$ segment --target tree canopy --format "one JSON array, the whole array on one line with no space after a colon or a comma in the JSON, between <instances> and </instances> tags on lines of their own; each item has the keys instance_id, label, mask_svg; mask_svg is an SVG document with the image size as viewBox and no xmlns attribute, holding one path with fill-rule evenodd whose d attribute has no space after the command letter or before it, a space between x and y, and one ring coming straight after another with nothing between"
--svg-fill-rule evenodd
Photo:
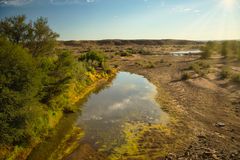
<instances>
[{"instance_id":1,"label":"tree canopy","mask_svg":"<svg viewBox=\"0 0 240 160\"><path fill-rule=\"evenodd\" d=\"M12 44L4 39L0 39L0 105L0 125L1 123L0 132L0 141L6 143L15 143L21 140L24 136L24 129L25 119L22 114L22 110L34 99L38 92L40 88L40 75L35 63L31 55L27 53L27 51L21 47L17 45Z\"/></svg>"},{"instance_id":2,"label":"tree canopy","mask_svg":"<svg viewBox=\"0 0 240 160\"><path fill-rule=\"evenodd\" d=\"M31 53L35 56L37 56L40 54L51 54L54 48L54 44L56 43L56 39L59 35L55 32L48 26L48 22L46 18L40 17L39 19L38 17L36 21L31 21L27 22L26 20L26 16L22 15L18 16L8 17L0 21L0 36L5 37L11 42L16 44L20 44L29 49Z\"/></svg>"}]
</instances>

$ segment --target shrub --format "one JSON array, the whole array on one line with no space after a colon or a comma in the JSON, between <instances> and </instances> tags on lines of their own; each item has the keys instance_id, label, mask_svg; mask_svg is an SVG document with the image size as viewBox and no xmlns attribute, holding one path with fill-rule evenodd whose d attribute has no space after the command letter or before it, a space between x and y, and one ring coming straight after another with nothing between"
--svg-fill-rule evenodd
<instances>
[{"instance_id":1,"label":"shrub","mask_svg":"<svg viewBox=\"0 0 240 160\"><path fill-rule=\"evenodd\" d=\"M210 64L206 61L199 61L198 64L200 67L206 69L211 67Z\"/></svg>"},{"instance_id":2,"label":"shrub","mask_svg":"<svg viewBox=\"0 0 240 160\"><path fill-rule=\"evenodd\" d=\"M146 65L145 67L148 68L155 68L155 64L153 62L149 61Z\"/></svg>"},{"instance_id":3,"label":"shrub","mask_svg":"<svg viewBox=\"0 0 240 160\"><path fill-rule=\"evenodd\" d=\"M155 68L155 64L153 62L149 61L139 61L134 63L137 65L145 68Z\"/></svg>"},{"instance_id":4,"label":"shrub","mask_svg":"<svg viewBox=\"0 0 240 160\"><path fill-rule=\"evenodd\" d=\"M208 43L203 47L202 48L201 58L204 59L208 59L213 55L216 50L216 43L214 42L208 41L210 42L206 42Z\"/></svg>"},{"instance_id":5,"label":"shrub","mask_svg":"<svg viewBox=\"0 0 240 160\"><path fill-rule=\"evenodd\" d=\"M141 49L141 51L140 49L138 53L144 55L150 55L151 53L151 52L144 49Z\"/></svg>"},{"instance_id":6,"label":"shrub","mask_svg":"<svg viewBox=\"0 0 240 160\"><path fill-rule=\"evenodd\" d=\"M130 56L131 54L127 51L122 51L118 54L122 57Z\"/></svg>"},{"instance_id":7,"label":"shrub","mask_svg":"<svg viewBox=\"0 0 240 160\"><path fill-rule=\"evenodd\" d=\"M232 74L231 72L231 68L227 67L224 67L220 73L220 78L223 79L230 78Z\"/></svg>"},{"instance_id":8,"label":"shrub","mask_svg":"<svg viewBox=\"0 0 240 160\"><path fill-rule=\"evenodd\" d=\"M222 43L221 48L221 55L225 57L227 57L229 54L229 50L228 45L229 45L227 41L226 41Z\"/></svg>"},{"instance_id":9,"label":"shrub","mask_svg":"<svg viewBox=\"0 0 240 160\"><path fill-rule=\"evenodd\" d=\"M232 81L240 84L240 74L239 73L232 76Z\"/></svg>"},{"instance_id":10,"label":"shrub","mask_svg":"<svg viewBox=\"0 0 240 160\"><path fill-rule=\"evenodd\" d=\"M190 79L191 77L190 73L186 72L184 72L181 77L181 80L185 80L183 81Z\"/></svg>"},{"instance_id":11,"label":"shrub","mask_svg":"<svg viewBox=\"0 0 240 160\"><path fill-rule=\"evenodd\" d=\"M95 65L96 63L96 66L101 67L102 67L102 66L105 61L105 55L104 57L103 53L96 51L90 51L80 56L79 60L82 61L84 61L90 63L91 65Z\"/></svg>"},{"instance_id":12,"label":"shrub","mask_svg":"<svg viewBox=\"0 0 240 160\"><path fill-rule=\"evenodd\" d=\"M209 72L208 69L210 68L210 64L208 62L204 61L197 61L199 62L192 63L189 68L189 69L194 71L196 73L200 75L198 76L204 76Z\"/></svg>"},{"instance_id":13,"label":"shrub","mask_svg":"<svg viewBox=\"0 0 240 160\"><path fill-rule=\"evenodd\" d=\"M195 71L197 73L199 73L201 69L200 65L198 63L194 63L190 65L189 69Z\"/></svg>"},{"instance_id":14,"label":"shrub","mask_svg":"<svg viewBox=\"0 0 240 160\"><path fill-rule=\"evenodd\" d=\"M111 68L107 62L104 62L102 65L103 72L104 71L107 73L111 73Z\"/></svg>"},{"instance_id":15,"label":"shrub","mask_svg":"<svg viewBox=\"0 0 240 160\"><path fill-rule=\"evenodd\" d=\"M41 87L41 77L40 72L37 68L31 55L25 50L21 47L17 45L12 44L6 40L0 38L0 105L0 139L0 143L5 144L9 144L13 143L18 144L28 141L29 137L26 128L27 116L26 118L25 113L29 112L24 108L29 105L36 101L36 97Z\"/></svg>"}]
</instances>

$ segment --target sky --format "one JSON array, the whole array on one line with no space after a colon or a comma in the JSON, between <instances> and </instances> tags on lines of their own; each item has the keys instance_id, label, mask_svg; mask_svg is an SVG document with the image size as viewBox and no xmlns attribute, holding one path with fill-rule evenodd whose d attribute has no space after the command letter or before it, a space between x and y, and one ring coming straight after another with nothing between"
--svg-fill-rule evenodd
<instances>
[{"instance_id":1,"label":"sky","mask_svg":"<svg viewBox=\"0 0 240 160\"><path fill-rule=\"evenodd\" d=\"M90 40L113 39L177 39L200 40L215 40L240 39L240 0L0 0L0 19L11 16L21 15L23 14L27 16L28 20L34 20L38 17L44 17L48 18L49 26L55 31L60 34L60 40Z\"/></svg>"}]
</instances>

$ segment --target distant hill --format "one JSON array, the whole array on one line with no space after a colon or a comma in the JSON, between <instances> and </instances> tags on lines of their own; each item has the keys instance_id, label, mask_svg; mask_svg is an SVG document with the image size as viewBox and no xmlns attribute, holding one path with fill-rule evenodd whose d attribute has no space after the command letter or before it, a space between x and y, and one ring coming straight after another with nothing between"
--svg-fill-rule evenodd
<instances>
[{"instance_id":1,"label":"distant hill","mask_svg":"<svg viewBox=\"0 0 240 160\"><path fill-rule=\"evenodd\" d=\"M202 41L198 41L182 40L173 40L169 39L157 40L124 40L112 39L110 40L100 40L92 41L94 40L85 41L87 40L81 41L60 41L60 43L62 43L67 46L71 46L86 45L114 45L118 46L125 45L200 45L206 43Z\"/></svg>"}]
</instances>

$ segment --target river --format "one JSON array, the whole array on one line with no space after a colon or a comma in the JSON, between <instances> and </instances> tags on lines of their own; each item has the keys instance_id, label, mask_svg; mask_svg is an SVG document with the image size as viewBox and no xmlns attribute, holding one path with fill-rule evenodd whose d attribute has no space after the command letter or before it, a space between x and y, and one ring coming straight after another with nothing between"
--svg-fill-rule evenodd
<instances>
[{"instance_id":1,"label":"river","mask_svg":"<svg viewBox=\"0 0 240 160\"><path fill-rule=\"evenodd\" d=\"M68 117L59 124L63 123L66 127L69 125L73 125L82 129L85 135L77 142L78 146L72 153L64 159L78 159L81 154L82 150L81 146L86 145L90 146L93 150L104 153L106 155L110 155L116 147L122 146L125 142L125 136L123 131L126 123L142 123L147 125L163 123L167 123L167 114L161 110L161 108L158 103L154 99L157 93L156 87L145 78L142 76L125 72L119 72L114 80L103 89L90 95L84 104L81 103L81 112ZM54 151L54 148L57 148L57 141L61 141L60 138L53 140L50 139L45 142L45 147L41 145L34 150L29 159L35 160L43 158L45 159L49 158ZM55 135L58 137L64 136L64 127L60 126L61 130ZM46 152L47 154L40 158L39 157ZM48 147L50 146L56 146L54 147Z\"/></svg>"}]
</instances>

